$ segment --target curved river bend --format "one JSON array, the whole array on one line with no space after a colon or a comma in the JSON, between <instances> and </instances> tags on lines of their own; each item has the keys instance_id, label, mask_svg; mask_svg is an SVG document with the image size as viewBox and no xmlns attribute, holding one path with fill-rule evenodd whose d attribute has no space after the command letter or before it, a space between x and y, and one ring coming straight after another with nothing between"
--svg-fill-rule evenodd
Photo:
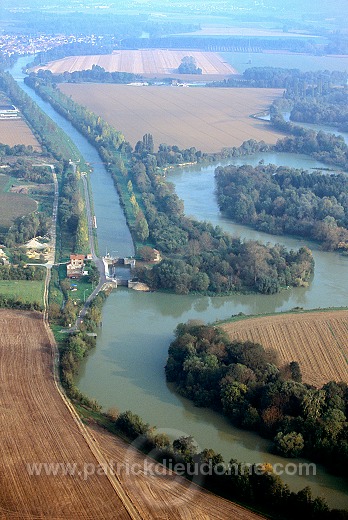
<instances>
[{"instance_id":1,"label":"curved river bend","mask_svg":"<svg viewBox=\"0 0 348 520\"><path fill-rule=\"evenodd\" d=\"M238 313L253 314L288 310L296 306L311 308L347 305L348 287L347 267L348 259L332 253L321 252L315 244L308 244L313 249L316 265L314 278L309 288L293 289L272 296L256 295L235 295L228 297L183 296L159 293L140 293L119 288L109 296L103 309L103 325L98 336L97 347L84 362L77 380L80 390L99 401L105 408L116 405L121 411L129 409L138 414L146 421L172 436L193 435L201 448L210 447L221 453L226 461L234 458L242 462L278 462L285 464L290 460L268 454L269 442L253 433L233 428L222 416L209 410L194 407L189 401L177 395L172 387L166 383L164 373L168 347L177 324L192 319L200 319L207 322L223 319ZM94 207L98 225L98 241L101 254L106 250L124 256L134 254L133 244L111 178L105 170L95 149L64 119L23 84L22 66L26 64L28 58L22 58L11 71L20 85L37 103L73 140L86 160L93 165L94 170L90 177L92 186ZM168 179L175 183L178 195L184 200L186 214L218 224L228 231L246 238L258 238L267 242L279 242L290 248L297 248L306 241L263 234L232 223L220 216L214 194L214 170L217 165L206 167L195 167L169 172ZM319 466L316 476L281 475L294 491L310 485L314 495L323 495L331 507L348 507L345 481L329 475ZM261 159L274 163L295 160L294 166L308 168L321 166L305 157L276 154L268 158L264 155L250 159L256 163Z\"/></svg>"}]
</instances>

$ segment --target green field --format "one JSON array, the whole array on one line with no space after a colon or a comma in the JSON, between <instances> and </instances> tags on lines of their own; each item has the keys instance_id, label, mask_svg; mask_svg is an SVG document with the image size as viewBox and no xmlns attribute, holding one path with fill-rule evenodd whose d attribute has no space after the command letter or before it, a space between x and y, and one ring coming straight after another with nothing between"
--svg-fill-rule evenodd
<instances>
[{"instance_id":1,"label":"green field","mask_svg":"<svg viewBox=\"0 0 348 520\"><path fill-rule=\"evenodd\" d=\"M3 174L0 174L0 231L4 232L9 228L17 217L31 213L37 209L37 205L36 201L27 195L8 192L9 188L14 184L17 184L15 179Z\"/></svg>"},{"instance_id":2,"label":"green field","mask_svg":"<svg viewBox=\"0 0 348 520\"><path fill-rule=\"evenodd\" d=\"M44 280L38 281L16 280L0 280L0 295L6 296L17 299L20 299L25 302L34 303L38 303L43 306Z\"/></svg>"}]
</instances>

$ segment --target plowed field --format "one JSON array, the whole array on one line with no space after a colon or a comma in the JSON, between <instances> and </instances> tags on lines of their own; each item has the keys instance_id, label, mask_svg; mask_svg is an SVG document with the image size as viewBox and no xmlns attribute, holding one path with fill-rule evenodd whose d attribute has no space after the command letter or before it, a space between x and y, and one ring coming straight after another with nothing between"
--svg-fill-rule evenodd
<instances>
[{"instance_id":1,"label":"plowed field","mask_svg":"<svg viewBox=\"0 0 348 520\"><path fill-rule=\"evenodd\" d=\"M22 144L27 146L32 145L34 150L41 151L41 148L38 142L34 136L31 130L27 125L22 119L0 119L0 143L5 144L11 146L18 145Z\"/></svg>"},{"instance_id":2,"label":"plowed field","mask_svg":"<svg viewBox=\"0 0 348 520\"><path fill-rule=\"evenodd\" d=\"M111 54L107 55L75 56L64 58L33 69L38 70L39 68L51 70L55 74L92 69L92 65L98 65L107 71L112 72L126 72L143 75L144 74L160 76L171 74L175 74L184 56L192 56L196 61L196 66L202 69L202 75L195 75L190 77L196 80L203 76L208 75L218 76L220 75L227 76L232 74L236 74L236 70L222 58L219 54L212 52L205 52L185 50L174 50L146 49L144 50L128 50L116 51Z\"/></svg>"},{"instance_id":3,"label":"plowed field","mask_svg":"<svg viewBox=\"0 0 348 520\"><path fill-rule=\"evenodd\" d=\"M146 86L141 87L122 85L96 84L61 84L60 89L78 103L87 107L123 133L128 141L134 146L146 133L152 133L156 148L159 144L176 145L183 149L192 147L205 152L218 152L224 147L240 146L244 141L251 139L273 143L283 136L279 133L272 131L268 123L249 117L251 115L268 109L274 99L283 94L281 89L257 89L239 88L233 89L196 87L192 88Z\"/></svg>"},{"instance_id":4,"label":"plowed field","mask_svg":"<svg viewBox=\"0 0 348 520\"><path fill-rule=\"evenodd\" d=\"M126 462L134 456L141 466L144 459L126 445L102 432L88 429L82 424L56 386L53 368L52 341L40 314L31 312L0 310L0 375L1 387L0 410L1 432L0 455L0 518L7 519L109 519L144 518L188 519L229 518L245 520L259 517L233 504L196 489L187 489L185 483L171 481L171 477L151 477L139 475L123 476L120 468L118 477L104 469L114 461Z\"/></svg>"},{"instance_id":5,"label":"plowed field","mask_svg":"<svg viewBox=\"0 0 348 520\"><path fill-rule=\"evenodd\" d=\"M312 385L319 387L331 380L348 382L348 311L317 312L298 314L283 314L265 317L247 319L222 325L223 329L228 333L231 339L249 340L263 345L266 349L271 348L278 352L280 364L295 361L299 362L303 377L303 381Z\"/></svg>"},{"instance_id":6,"label":"plowed field","mask_svg":"<svg viewBox=\"0 0 348 520\"><path fill-rule=\"evenodd\" d=\"M123 487L132 498L139 510L143 511L144 518L155 519L202 520L220 520L224 519L243 520L255 520L260 517L228 501L219 498L205 491L193 483L183 479L163 468L163 475L159 476L156 469L152 467L153 461L136 451L130 449L121 439L93 428L95 436L100 444L102 452L107 459L124 466L120 473L120 477ZM137 478L129 474L128 467L137 467ZM157 475L149 475L150 471Z\"/></svg>"}]
</instances>

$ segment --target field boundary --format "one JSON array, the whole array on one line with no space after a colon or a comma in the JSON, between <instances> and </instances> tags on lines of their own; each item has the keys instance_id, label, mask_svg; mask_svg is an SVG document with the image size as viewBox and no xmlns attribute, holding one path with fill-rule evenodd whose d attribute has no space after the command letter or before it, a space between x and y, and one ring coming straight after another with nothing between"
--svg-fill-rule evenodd
<instances>
[{"instance_id":1,"label":"field boundary","mask_svg":"<svg viewBox=\"0 0 348 520\"><path fill-rule=\"evenodd\" d=\"M265 349L274 351L277 355L278 359L276 363L279 367L285 367L293 361L299 363L303 382L319 389L330 381L348 383L348 351L346 342L348 325L348 309L340 307L310 310L296 309L285 312L252 316L238 315L215 324L226 333L230 341L244 342L246 341L261 344Z\"/></svg>"},{"instance_id":2,"label":"field boundary","mask_svg":"<svg viewBox=\"0 0 348 520\"><path fill-rule=\"evenodd\" d=\"M311 313L343 311L348 310L348 307L340 307L316 308L310 309L296 308L289 309L289 310L271 313L249 314L240 313L236 315L232 315L231 318L227 318L223 320L218 320L210 324L212 325L219 326L220 324L231 323L240 321L244 320L260 318L267 317L278 316L290 314L302 314Z\"/></svg>"}]
</instances>

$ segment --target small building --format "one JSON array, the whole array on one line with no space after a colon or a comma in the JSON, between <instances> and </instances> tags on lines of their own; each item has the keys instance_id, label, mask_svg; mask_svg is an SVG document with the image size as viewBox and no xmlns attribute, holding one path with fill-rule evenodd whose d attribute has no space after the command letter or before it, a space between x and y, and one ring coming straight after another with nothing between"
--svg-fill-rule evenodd
<instances>
[{"instance_id":1,"label":"small building","mask_svg":"<svg viewBox=\"0 0 348 520\"><path fill-rule=\"evenodd\" d=\"M19 110L13 105L0 105L0 119L8 119L19 118Z\"/></svg>"},{"instance_id":2,"label":"small building","mask_svg":"<svg viewBox=\"0 0 348 520\"><path fill-rule=\"evenodd\" d=\"M70 263L67 264L67 277L70 278L79 278L83 276L84 267L85 255L79 254L71 254L70 257Z\"/></svg>"},{"instance_id":3,"label":"small building","mask_svg":"<svg viewBox=\"0 0 348 520\"><path fill-rule=\"evenodd\" d=\"M160 253L157 249L153 249L154 256L153 261L154 262L160 262L162 258L161 257Z\"/></svg>"}]
</instances>

